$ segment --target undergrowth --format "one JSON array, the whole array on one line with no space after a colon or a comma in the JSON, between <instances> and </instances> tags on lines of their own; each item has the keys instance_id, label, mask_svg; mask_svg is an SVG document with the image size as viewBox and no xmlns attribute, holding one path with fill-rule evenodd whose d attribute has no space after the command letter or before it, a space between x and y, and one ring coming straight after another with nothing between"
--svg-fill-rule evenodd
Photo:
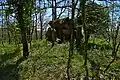
<instances>
[{"instance_id":1,"label":"undergrowth","mask_svg":"<svg viewBox=\"0 0 120 80\"><path fill-rule=\"evenodd\" d=\"M51 43L45 41L47 40L43 39L42 41L38 40L36 40L32 41L32 43L31 48L29 44L29 48L30 56L26 59L22 58L22 46L21 44L18 46L10 44L5 43L5 48L1 43L0 46L0 80L66 80L66 70L68 55L68 49L69 45L67 43L65 44L55 44L55 45L52 49L51 47ZM91 48L88 52L88 57L89 59L88 64L89 72L89 76L93 76L93 72L95 75L95 71L94 67L99 67L100 69L99 76L103 77L100 79L104 79L106 80L109 78L109 74L113 80L115 77L120 75L120 70L119 72L120 65L118 61L114 62L110 68L105 75L107 75L107 77L105 76L104 75L102 72L108 64L112 58L110 54L111 54L111 50L103 50L95 48ZM72 56L71 67L71 78L74 79L79 80L84 77L85 70L84 69L84 54L80 55L80 53L75 50L74 51L74 55ZM97 66L94 66L95 65Z\"/></svg>"}]
</instances>

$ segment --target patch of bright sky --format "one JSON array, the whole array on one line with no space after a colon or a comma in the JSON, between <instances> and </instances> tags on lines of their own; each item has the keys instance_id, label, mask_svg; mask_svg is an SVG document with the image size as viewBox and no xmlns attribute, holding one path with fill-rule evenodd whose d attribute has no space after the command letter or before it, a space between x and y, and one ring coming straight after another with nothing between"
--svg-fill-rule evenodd
<instances>
[{"instance_id":1,"label":"patch of bright sky","mask_svg":"<svg viewBox=\"0 0 120 80\"><path fill-rule=\"evenodd\" d=\"M51 16L52 12L52 9L47 9L47 13L46 11L47 15L45 16L50 17L50 21L52 18L52 14ZM96 0L94 1L98 4L105 4L103 3L105 2ZM68 14L67 10L66 12L62 14L63 17L67 16L67 12ZM59 14L61 9L59 7L57 10L57 14ZM65 4L62 3L58 5L61 6L62 5L63 6ZM73 3L71 2L68 3L70 4L68 5L72 5L70 3ZM80 4L76 5L79 6L79 5ZM56 0L59 1L61 0ZM68 4L67 2L66 4ZM71 16L71 15L70 14L70 16ZM69 1L69 0L68 0L68 1Z\"/></svg>"},{"instance_id":2,"label":"patch of bright sky","mask_svg":"<svg viewBox=\"0 0 120 80\"><path fill-rule=\"evenodd\" d=\"M48 15L45 15L47 19L48 18L50 20L52 20L52 8L49 8L46 10L46 14ZM65 5L63 4L68 5L67 1L71 2L69 1L71 0L66 0L66 3L65 1L60 3L60 4L56 6L62 6ZM57 11L56 11L58 15L61 11L61 9L59 8L57 8ZM66 16L66 10L65 13L62 14L62 16ZM60 0L56 0L56 2L62 1ZM48 2L45 0L46 4ZM47 4L46 6L48 6ZM70 4L69 3L69 5L70 5ZM43 5L42 4L42 6L43 6Z\"/></svg>"},{"instance_id":3,"label":"patch of bright sky","mask_svg":"<svg viewBox=\"0 0 120 80\"><path fill-rule=\"evenodd\" d=\"M6 2L6 0L0 0L0 2Z\"/></svg>"}]
</instances>

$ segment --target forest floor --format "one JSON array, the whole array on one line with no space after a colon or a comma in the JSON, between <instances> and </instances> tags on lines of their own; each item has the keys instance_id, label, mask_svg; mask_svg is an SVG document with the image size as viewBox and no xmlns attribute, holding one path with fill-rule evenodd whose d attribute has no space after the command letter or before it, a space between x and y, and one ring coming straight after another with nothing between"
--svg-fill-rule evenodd
<instances>
[{"instance_id":1,"label":"forest floor","mask_svg":"<svg viewBox=\"0 0 120 80\"><path fill-rule=\"evenodd\" d=\"M68 55L69 51L68 44L67 45L63 45L59 44L56 45L52 48L50 48L50 44L51 43L47 44L46 40L41 40L43 41L33 41L32 44L31 48L29 50L30 54L28 58L29 59L26 59L22 58L22 45L17 46L13 44L3 44L5 45L4 47L1 43L0 46L0 80L66 80L66 70ZM77 79L77 77L81 76L81 77L83 76L85 71L84 68L84 61L83 56L78 53L76 52L78 51L74 51L74 55L72 56L71 65L71 77ZM98 58L102 60L100 60L97 59L93 57L93 59L96 59L96 61L98 60L98 62L101 61L102 61L101 64L106 64L102 57ZM91 65L89 64L88 64L89 66ZM98 53L97 51L96 53Z\"/></svg>"},{"instance_id":2,"label":"forest floor","mask_svg":"<svg viewBox=\"0 0 120 80\"><path fill-rule=\"evenodd\" d=\"M68 46L66 45L56 45L52 48L51 49L51 45L46 43L46 40L41 40L43 41L33 41L32 44L31 49L29 49L30 54L28 58L29 59L26 59L22 58L22 45L17 46L12 44L3 44L6 46L4 47L1 43L0 48L0 80L66 80L66 70L68 54ZM71 60L74 62L71 63L75 66L79 66L76 68L81 68L79 67L83 65L82 57L80 56L76 56L80 58L76 59ZM79 69L74 68L74 70L71 70L77 72L73 75L75 76L77 73ZM77 63L78 61L78 64L75 64L75 63ZM75 57L75 56L76 55L72 56Z\"/></svg>"}]
</instances>

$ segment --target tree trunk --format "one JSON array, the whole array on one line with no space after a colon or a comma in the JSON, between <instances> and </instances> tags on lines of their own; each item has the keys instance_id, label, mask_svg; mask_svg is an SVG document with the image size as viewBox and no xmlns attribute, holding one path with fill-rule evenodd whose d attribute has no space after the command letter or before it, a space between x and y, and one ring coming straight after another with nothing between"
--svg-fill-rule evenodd
<instances>
[{"instance_id":1,"label":"tree trunk","mask_svg":"<svg viewBox=\"0 0 120 80\"><path fill-rule=\"evenodd\" d=\"M53 1L55 1L55 5L54 12L55 18L54 19L58 18L57 17L57 5L56 0Z\"/></svg>"},{"instance_id":2,"label":"tree trunk","mask_svg":"<svg viewBox=\"0 0 120 80\"><path fill-rule=\"evenodd\" d=\"M42 35L43 29L43 25L42 22L43 24L42 17L42 12L40 12L40 23L41 29L40 38L42 41Z\"/></svg>"},{"instance_id":3,"label":"tree trunk","mask_svg":"<svg viewBox=\"0 0 120 80\"><path fill-rule=\"evenodd\" d=\"M57 18L56 7L57 3L56 5L56 0L53 0L52 1L52 20L55 20ZM54 45L54 41L52 44L52 48ZM54 5L54 1L55 1L55 7Z\"/></svg>"},{"instance_id":4,"label":"tree trunk","mask_svg":"<svg viewBox=\"0 0 120 80\"><path fill-rule=\"evenodd\" d=\"M28 44L30 41L30 32L31 28L29 27L31 27L30 25L27 29L27 36Z\"/></svg>"},{"instance_id":5,"label":"tree trunk","mask_svg":"<svg viewBox=\"0 0 120 80\"><path fill-rule=\"evenodd\" d=\"M42 14L42 10L40 13L40 23L41 29L40 34L40 38L42 41L42 37L43 27ZM41 5L40 0L39 1L39 5ZM44 3L44 8L45 6L45 1ZM40 8L40 7L39 6L39 8Z\"/></svg>"},{"instance_id":6,"label":"tree trunk","mask_svg":"<svg viewBox=\"0 0 120 80\"><path fill-rule=\"evenodd\" d=\"M76 31L76 46L79 51L81 48L81 44L83 36L82 33L82 28L80 27L78 27Z\"/></svg>"},{"instance_id":7,"label":"tree trunk","mask_svg":"<svg viewBox=\"0 0 120 80\"><path fill-rule=\"evenodd\" d=\"M56 9L57 5L56 0L52 0L52 20L55 20L57 17ZM55 1L55 5L54 7L54 3Z\"/></svg>"},{"instance_id":8,"label":"tree trunk","mask_svg":"<svg viewBox=\"0 0 120 80\"><path fill-rule=\"evenodd\" d=\"M84 30L85 38L84 52L85 53L84 58L85 59L84 64L86 73L85 76L85 80L89 80L88 75L89 77L88 73L87 60L88 60L87 57L87 48L88 40L88 36L85 22L85 6L86 0L82 0L81 2L81 6L82 16L82 25Z\"/></svg>"},{"instance_id":9,"label":"tree trunk","mask_svg":"<svg viewBox=\"0 0 120 80\"><path fill-rule=\"evenodd\" d=\"M8 32L9 44L11 43L10 34L8 29Z\"/></svg>"},{"instance_id":10,"label":"tree trunk","mask_svg":"<svg viewBox=\"0 0 120 80\"><path fill-rule=\"evenodd\" d=\"M36 21L35 28L36 40L38 39L37 30L37 13L35 13L36 15L35 14L36 18Z\"/></svg>"},{"instance_id":11,"label":"tree trunk","mask_svg":"<svg viewBox=\"0 0 120 80\"><path fill-rule=\"evenodd\" d=\"M3 19L4 21L3 16L3 15L2 16L2 44L5 48L4 44L3 39L4 41L3 31L4 33L3 29L4 31L3 23ZM3 14L3 5L2 6L2 14Z\"/></svg>"},{"instance_id":12,"label":"tree trunk","mask_svg":"<svg viewBox=\"0 0 120 80\"><path fill-rule=\"evenodd\" d=\"M18 20L19 26L21 30L22 41L23 47L23 57L26 58L29 56L28 45L27 39L26 30L24 23L23 14L23 3L22 2L24 1L18 0L19 1L18 10Z\"/></svg>"},{"instance_id":13,"label":"tree trunk","mask_svg":"<svg viewBox=\"0 0 120 80\"><path fill-rule=\"evenodd\" d=\"M69 6L68 9L68 18L70 14L69 13ZM69 4L70 4L68 0L67 2Z\"/></svg>"},{"instance_id":14,"label":"tree trunk","mask_svg":"<svg viewBox=\"0 0 120 80\"><path fill-rule=\"evenodd\" d=\"M8 35L8 39L9 45L11 43L9 30L8 26L9 18L7 11L6 13L6 23Z\"/></svg>"},{"instance_id":15,"label":"tree trunk","mask_svg":"<svg viewBox=\"0 0 120 80\"><path fill-rule=\"evenodd\" d=\"M72 29L71 38L69 43L70 43L69 52L68 56L69 55L68 57L67 68L67 80L70 80L70 68L71 58L73 54L74 44L74 15L75 7L74 0L72 0L72 21L73 19Z\"/></svg>"},{"instance_id":16,"label":"tree trunk","mask_svg":"<svg viewBox=\"0 0 120 80\"><path fill-rule=\"evenodd\" d=\"M32 37L34 30L34 16L33 14L33 19L31 27L33 28L29 30L33 30L31 31L30 32L30 49L32 44L31 41L32 41ZM34 5L34 0L32 0L31 4ZM32 17L32 11L31 9L30 14Z\"/></svg>"},{"instance_id":17,"label":"tree trunk","mask_svg":"<svg viewBox=\"0 0 120 80\"><path fill-rule=\"evenodd\" d=\"M27 36L25 31L21 31L22 33L21 32L22 38L23 50L23 57L27 58L29 56L28 47Z\"/></svg>"}]
</instances>

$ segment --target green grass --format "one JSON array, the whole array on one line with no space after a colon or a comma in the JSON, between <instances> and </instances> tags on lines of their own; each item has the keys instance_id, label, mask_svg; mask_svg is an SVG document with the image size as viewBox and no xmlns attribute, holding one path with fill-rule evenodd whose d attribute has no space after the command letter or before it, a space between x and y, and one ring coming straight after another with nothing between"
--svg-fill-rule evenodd
<instances>
[{"instance_id":1,"label":"green grass","mask_svg":"<svg viewBox=\"0 0 120 80\"><path fill-rule=\"evenodd\" d=\"M11 45L5 44L5 46L4 48L1 44L0 47L0 79L3 80L18 80L19 77L18 72L18 68L19 64L17 64L20 60L21 59L20 56L20 50L17 46L17 49L15 45Z\"/></svg>"},{"instance_id":2,"label":"green grass","mask_svg":"<svg viewBox=\"0 0 120 80\"><path fill-rule=\"evenodd\" d=\"M89 49L94 49L107 50L105 49L109 50L112 49L111 44L110 46L110 42L109 44L106 40L103 39L96 38L92 39L89 39L89 44L88 42Z\"/></svg>"},{"instance_id":3,"label":"green grass","mask_svg":"<svg viewBox=\"0 0 120 80\"><path fill-rule=\"evenodd\" d=\"M5 44L5 46L4 48L1 44L0 47L0 78L3 80L27 80L25 79L34 80L61 80L61 79L65 80L66 69L67 59L68 51L68 47L66 46L61 45L57 45L51 49L51 45L48 41L49 44L47 46L46 40L41 40L43 41L33 41L32 44L30 51L30 55L28 59L26 60L22 59L22 54L21 47L17 47L14 45Z\"/></svg>"},{"instance_id":4,"label":"green grass","mask_svg":"<svg viewBox=\"0 0 120 80\"><path fill-rule=\"evenodd\" d=\"M51 50L51 43L45 41L47 40L43 39L42 41L38 40L36 40L32 41L32 45L30 50L29 48L30 56L26 60L22 58L22 51L21 44L19 47L15 45L5 43L5 47L4 48L2 44L0 44L0 80L66 80L66 70L68 55L68 44L56 44ZM108 64L112 58L109 56L111 52L110 50L106 50L100 51L97 49L90 49L88 52L88 57L92 60L90 61L95 61L95 63L100 65L100 67L104 70L105 67L104 66L108 65ZM72 56L71 65L71 77L74 78L81 78L84 74L85 73L84 66L84 60L83 55L79 55L79 54L75 49L74 51L74 55ZM119 65L120 66L116 61L111 67L112 70L119 69ZM88 68L92 67L91 66L89 61L88 64ZM91 74L91 70L89 70L90 72L90 76ZM117 76L119 73L118 71Z\"/></svg>"}]
</instances>

